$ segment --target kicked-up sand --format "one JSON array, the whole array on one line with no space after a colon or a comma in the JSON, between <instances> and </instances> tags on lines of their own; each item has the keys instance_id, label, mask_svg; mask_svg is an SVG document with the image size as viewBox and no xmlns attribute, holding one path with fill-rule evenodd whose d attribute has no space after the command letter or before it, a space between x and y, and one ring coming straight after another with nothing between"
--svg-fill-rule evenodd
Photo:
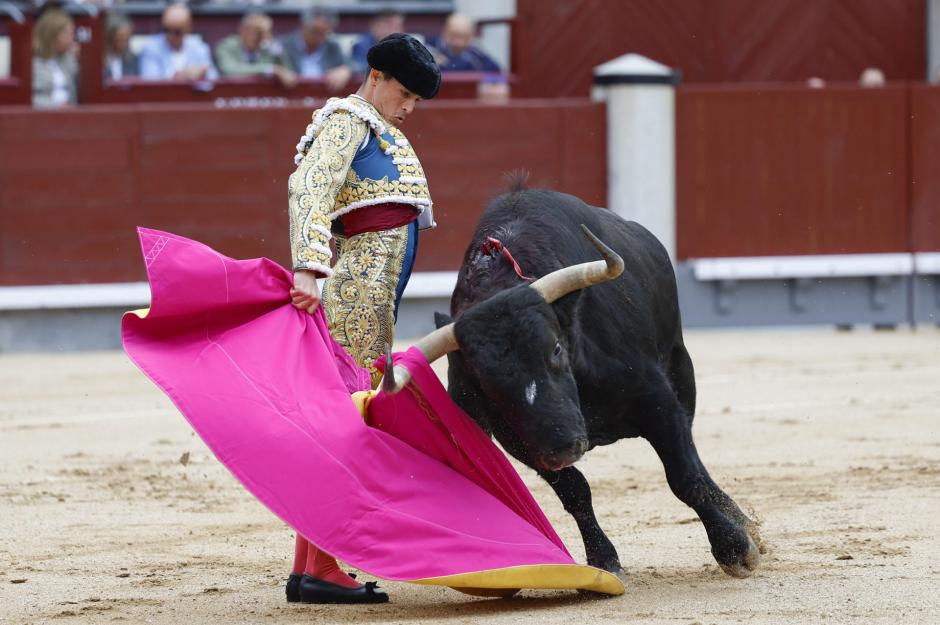
<instances>
[{"instance_id":1,"label":"kicked-up sand","mask_svg":"<svg viewBox=\"0 0 940 625\"><path fill-rule=\"evenodd\" d=\"M579 465L590 479L599 520L619 550L630 583L624 596L607 599L560 591L525 591L510 600L472 598L448 589L384 582L393 600L388 605L340 607L286 604L283 585L292 557L293 533L256 501L219 464L164 395L120 353L0 356L0 623L166 623L170 624L299 623L489 623L538 624L650 623L689 624L766 623L940 624L940 330L922 327L891 332L810 330L688 332L687 340L697 371L699 407L694 430L701 456L718 483L759 521L768 551L758 572L748 579L731 579L713 562L704 531L693 512L671 496L658 460L645 440L629 440L592 451ZM577 528L546 484L521 465L519 470L576 558L584 560ZM360 470L369 471L368 458L361 458Z\"/></svg>"}]
</instances>

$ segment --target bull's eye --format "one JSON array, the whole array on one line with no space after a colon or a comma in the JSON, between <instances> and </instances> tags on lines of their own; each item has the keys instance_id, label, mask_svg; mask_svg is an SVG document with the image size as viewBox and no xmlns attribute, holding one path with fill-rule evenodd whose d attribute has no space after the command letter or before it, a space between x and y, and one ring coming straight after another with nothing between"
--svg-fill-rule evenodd
<instances>
[{"instance_id":1,"label":"bull's eye","mask_svg":"<svg viewBox=\"0 0 940 625\"><path fill-rule=\"evenodd\" d=\"M563 361L564 350L562 345L559 340L555 345L552 353L551 360L551 365L556 368L561 368Z\"/></svg>"}]
</instances>

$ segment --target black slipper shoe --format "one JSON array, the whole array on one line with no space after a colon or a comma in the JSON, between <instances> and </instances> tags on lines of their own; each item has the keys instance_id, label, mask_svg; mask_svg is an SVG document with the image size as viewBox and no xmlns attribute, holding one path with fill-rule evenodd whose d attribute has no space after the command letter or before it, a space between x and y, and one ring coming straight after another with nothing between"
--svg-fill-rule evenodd
<instances>
[{"instance_id":1,"label":"black slipper shoe","mask_svg":"<svg viewBox=\"0 0 940 625\"><path fill-rule=\"evenodd\" d=\"M377 587L376 582L369 582L357 588L350 588L324 581L304 574L300 581L299 588L300 600L304 603L329 604L345 604L386 603L389 599L387 593Z\"/></svg>"},{"instance_id":2,"label":"black slipper shoe","mask_svg":"<svg viewBox=\"0 0 940 625\"><path fill-rule=\"evenodd\" d=\"M302 574L290 573L286 585L286 593L287 601L291 603L301 601L300 590L300 583ZM348 573L349 577L356 579L356 574L354 573Z\"/></svg>"},{"instance_id":3,"label":"black slipper shoe","mask_svg":"<svg viewBox=\"0 0 940 625\"><path fill-rule=\"evenodd\" d=\"M291 573L287 581L286 588L286 596L288 602L300 602L301 598L300 593L301 574Z\"/></svg>"}]
</instances>

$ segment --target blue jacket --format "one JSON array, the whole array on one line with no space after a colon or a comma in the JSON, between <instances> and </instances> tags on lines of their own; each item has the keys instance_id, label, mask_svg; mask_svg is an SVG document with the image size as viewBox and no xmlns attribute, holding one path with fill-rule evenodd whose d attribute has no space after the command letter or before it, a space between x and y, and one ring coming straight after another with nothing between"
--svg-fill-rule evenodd
<instances>
[{"instance_id":1,"label":"blue jacket","mask_svg":"<svg viewBox=\"0 0 940 625\"><path fill-rule=\"evenodd\" d=\"M301 31L297 31L286 36L280 40L283 47L284 57L290 68L298 74L303 75L303 58L305 54L305 45ZM337 67L345 65L349 62L338 43L333 37L329 37L322 45L320 61L321 70L324 74Z\"/></svg>"},{"instance_id":2,"label":"blue jacket","mask_svg":"<svg viewBox=\"0 0 940 625\"><path fill-rule=\"evenodd\" d=\"M376 43L375 39L371 33L365 33L360 37L352 47L351 60L354 71L358 73L364 73L368 68L367 52Z\"/></svg>"},{"instance_id":3,"label":"blue jacket","mask_svg":"<svg viewBox=\"0 0 940 625\"><path fill-rule=\"evenodd\" d=\"M171 79L171 60L173 52L163 33L152 36L142 51L139 58L140 78L155 80L164 80ZM212 61L211 51L205 42L191 37L184 37L182 49L186 67L197 66L207 66L206 79L217 79L219 74Z\"/></svg>"},{"instance_id":4,"label":"blue jacket","mask_svg":"<svg viewBox=\"0 0 940 625\"><path fill-rule=\"evenodd\" d=\"M471 45L458 55L448 49L441 38L430 41L432 52L436 52L446 60L439 65L442 72L483 72L493 74L501 74L501 69L493 59L480 49Z\"/></svg>"}]
</instances>

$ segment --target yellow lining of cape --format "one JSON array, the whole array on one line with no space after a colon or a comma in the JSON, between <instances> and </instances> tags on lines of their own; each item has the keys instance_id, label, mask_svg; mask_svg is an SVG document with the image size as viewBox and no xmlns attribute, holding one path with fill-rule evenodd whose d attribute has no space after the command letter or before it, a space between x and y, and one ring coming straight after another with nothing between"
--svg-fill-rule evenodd
<instances>
[{"instance_id":1,"label":"yellow lining of cape","mask_svg":"<svg viewBox=\"0 0 940 625\"><path fill-rule=\"evenodd\" d=\"M543 565L526 565L414 580L409 581L416 584L448 586L469 594L489 594L481 591L485 589L583 589L616 596L625 593L625 586L621 579L609 572L591 566L575 564L547 564Z\"/></svg>"},{"instance_id":2,"label":"yellow lining of cape","mask_svg":"<svg viewBox=\"0 0 940 625\"><path fill-rule=\"evenodd\" d=\"M142 319L146 318L150 311L150 307L144 308L134 310L124 314L133 314Z\"/></svg>"}]
</instances>

